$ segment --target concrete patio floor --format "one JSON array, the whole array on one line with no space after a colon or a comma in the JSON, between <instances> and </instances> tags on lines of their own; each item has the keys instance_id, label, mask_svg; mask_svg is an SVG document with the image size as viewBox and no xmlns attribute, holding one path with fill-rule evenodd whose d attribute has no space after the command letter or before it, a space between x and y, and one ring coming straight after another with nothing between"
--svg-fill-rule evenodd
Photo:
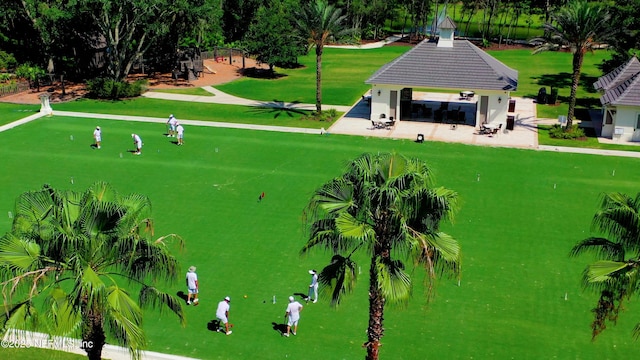
<instances>
[{"instance_id":1,"label":"concrete patio floor","mask_svg":"<svg viewBox=\"0 0 640 360\"><path fill-rule=\"evenodd\" d=\"M414 121L404 120L396 122L394 127L390 129L373 129L372 123L369 119L369 106L366 102L361 100L348 112L331 126L327 131L334 134L354 135L401 139L416 139L418 134L423 134L425 141L437 141L462 143L487 146L512 147L537 149L538 143L537 124L542 123L554 123L558 120L541 120L536 118L536 107L533 99L512 97L516 102L515 112L513 114L516 118L513 131L502 128L497 135L490 136L478 134L478 129L471 125L454 125L446 123L437 123L432 120ZM439 102L462 103L458 94L434 93L414 93L414 101L425 100Z\"/></svg>"}]
</instances>

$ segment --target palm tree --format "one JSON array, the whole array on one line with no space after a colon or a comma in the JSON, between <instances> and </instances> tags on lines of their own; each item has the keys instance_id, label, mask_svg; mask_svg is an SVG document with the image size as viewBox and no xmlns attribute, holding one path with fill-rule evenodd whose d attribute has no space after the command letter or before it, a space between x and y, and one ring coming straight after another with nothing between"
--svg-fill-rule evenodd
<instances>
[{"instance_id":1,"label":"palm tree","mask_svg":"<svg viewBox=\"0 0 640 360\"><path fill-rule=\"evenodd\" d=\"M599 260L587 266L583 275L583 285L587 288L597 291L600 295L597 307L593 310L595 318L592 324L592 335L593 339L606 328L606 322L611 321L615 323L624 301L635 294L640 294L639 280L640 260L640 192L633 198L621 193L611 193L603 195L601 204L592 221L592 230L605 235L607 237L590 237L578 243L571 251L571 255L575 256L585 253L592 253ZM640 337L640 323L634 329L635 338Z\"/></svg>"},{"instance_id":2,"label":"palm tree","mask_svg":"<svg viewBox=\"0 0 640 360\"><path fill-rule=\"evenodd\" d=\"M573 0L551 15L551 22L544 25L545 33L547 37L542 39L535 39L531 41L545 41L534 50L534 54L543 51L556 50L564 46L569 47L573 54L572 67L572 78L566 127L565 131L571 131L575 111L576 99L576 93L578 88L584 57L587 51L591 51L596 44L606 41L612 35L612 29L609 23L610 17L607 7L599 2L589 2L582 0Z\"/></svg>"},{"instance_id":3,"label":"palm tree","mask_svg":"<svg viewBox=\"0 0 640 360\"><path fill-rule=\"evenodd\" d=\"M90 359L100 359L107 335L130 349L133 358L138 358L147 341L142 326L142 308L167 306L184 324L184 316L180 302L173 296L158 289L155 284L158 280L175 281L179 270L178 262L168 251L166 240L177 236L171 235L153 240L153 222L150 217L151 205L147 197L136 194L121 196L109 184L98 182L83 192L56 190L46 185L40 190L21 194L17 200L12 230L0 238L0 278L5 307L0 319L1 333L11 330L43 330L54 336L81 336L83 347ZM137 303L122 285L126 283L139 291Z\"/></svg>"},{"instance_id":4,"label":"palm tree","mask_svg":"<svg viewBox=\"0 0 640 360\"><path fill-rule=\"evenodd\" d=\"M380 341L383 335L383 316L386 303L406 303L411 295L412 282L409 273L405 271L406 265L421 266L427 271L430 291L432 285L431 281L439 275L459 275L460 249L456 240L438 229L442 220L452 220L457 207L457 193L441 187L432 187L431 172L424 162L397 154L365 154L352 161L344 174L330 181L315 191L304 215L310 224L310 237L300 253L304 254L314 249L329 251L333 254L330 264L320 272L319 277L323 296L330 297L332 307L340 303L342 296L353 289L359 268L351 256L359 251L364 252L370 260L369 271L369 307L368 340L364 345L367 350L367 359L378 359Z\"/></svg>"},{"instance_id":5,"label":"palm tree","mask_svg":"<svg viewBox=\"0 0 640 360\"><path fill-rule=\"evenodd\" d=\"M322 57L324 46L332 39L341 37L354 31L346 27L345 23L346 15L341 14L342 11L327 3L326 0L317 0L308 3L297 12L295 21L297 29L302 37L307 41L310 47L315 47L316 59L316 113L321 114L321 103L322 99L321 88Z\"/></svg>"}]
</instances>

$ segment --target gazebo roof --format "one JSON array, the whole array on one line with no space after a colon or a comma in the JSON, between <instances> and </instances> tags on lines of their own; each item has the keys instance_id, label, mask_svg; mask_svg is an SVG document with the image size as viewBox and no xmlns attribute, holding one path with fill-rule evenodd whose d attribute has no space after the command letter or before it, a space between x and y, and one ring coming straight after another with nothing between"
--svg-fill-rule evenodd
<instances>
[{"instance_id":1,"label":"gazebo roof","mask_svg":"<svg viewBox=\"0 0 640 360\"><path fill-rule=\"evenodd\" d=\"M453 40L453 47L438 47L435 41L424 40L409 51L383 66L364 83L371 84L399 85L409 87L439 88L443 89L490 90L515 91L517 87L518 72L508 67L493 57L466 40Z\"/></svg>"}]
</instances>

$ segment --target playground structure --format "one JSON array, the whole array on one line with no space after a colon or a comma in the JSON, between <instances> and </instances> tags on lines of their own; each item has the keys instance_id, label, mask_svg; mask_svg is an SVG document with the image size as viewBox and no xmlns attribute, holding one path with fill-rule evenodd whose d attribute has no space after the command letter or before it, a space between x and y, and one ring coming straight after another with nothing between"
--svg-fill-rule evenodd
<instances>
[{"instance_id":1,"label":"playground structure","mask_svg":"<svg viewBox=\"0 0 640 360\"><path fill-rule=\"evenodd\" d=\"M175 80L180 79L184 79L188 81L196 80L205 70L211 73L216 72L204 63L204 60L212 59L219 63L224 63L244 69L246 65L245 59L246 59L244 51L233 48L224 48L216 47L212 50L203 52L196 48L190 48L178 51L176 66L172 73Z\"/></svg>"}]
</instances>

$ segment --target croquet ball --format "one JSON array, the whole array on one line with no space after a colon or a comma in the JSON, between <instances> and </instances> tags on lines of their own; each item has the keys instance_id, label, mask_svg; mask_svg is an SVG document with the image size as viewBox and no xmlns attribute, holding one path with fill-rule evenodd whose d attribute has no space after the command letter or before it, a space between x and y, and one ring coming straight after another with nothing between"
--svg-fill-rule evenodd
<instances>
[{"instance_id":1,"label":"croquet ball","mask_svg":"<svg viewBox=\"0 0 640 360\"><path fill-rule=\"evenodd\" d=\"M244 295L245 300L247 298L249 297L246 295Z\"/></svg>"}]
</instances>

